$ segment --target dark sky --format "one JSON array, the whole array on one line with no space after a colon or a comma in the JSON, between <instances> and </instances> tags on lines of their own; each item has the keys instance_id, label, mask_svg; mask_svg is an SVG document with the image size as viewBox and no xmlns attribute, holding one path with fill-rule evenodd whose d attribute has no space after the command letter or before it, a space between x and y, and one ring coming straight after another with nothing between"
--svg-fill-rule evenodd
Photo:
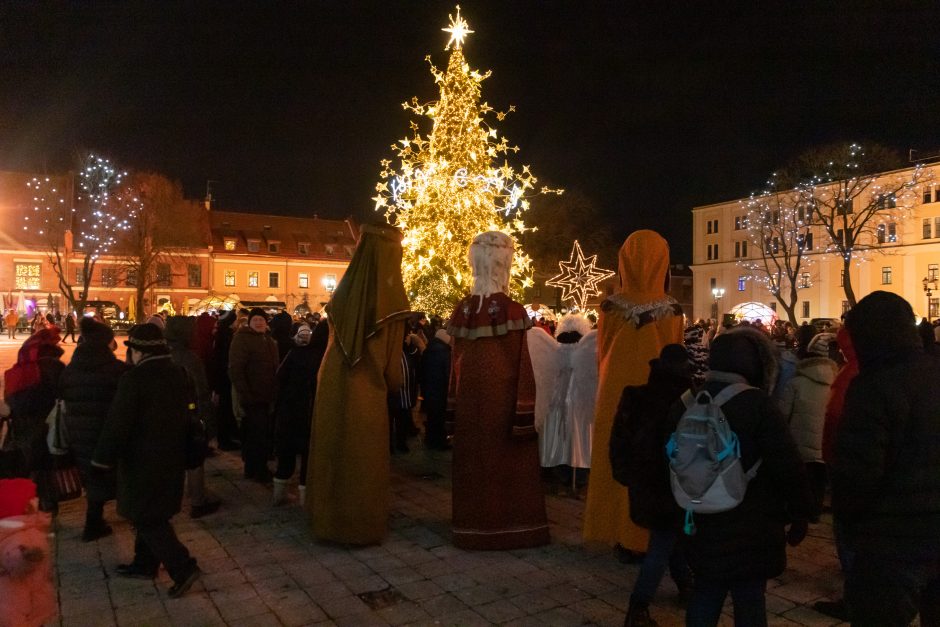
<instances>
[{"instance_id":1,"label":"dark sky","mask_svg":"<svg viewBox=\"0 0 940 627\"><path fill-rule=\"evenodd\" d=\"M936 2L909 3L765 2L466 1L461 11L474 31L463 49L473 68L494 72L483 85L485 99L498 110L516 104L517 112L497 127L522 149L515 164L529 163L543 182L584 193L610 218L604 227L624 236L637 227L655 228L668 236L678 261L690 260L690 207L739 197L759 187L771 171L808 147L836 140L876 141L900 149L940 150L940 5ZM383 2L153 2L2 3L0 16L0 169L57 171L73 167L78 150L97 150L127 169L154 169L182 181L188 196L202 197L211 178L220 208L302 215L373 218L371 201L381 159L390 156L389 145L407 133L409 117L399 104L413 96L430 101L438 94L424 59L429 53L444 68L448 2L390 0Z\"/></svg>"}]
</instances>

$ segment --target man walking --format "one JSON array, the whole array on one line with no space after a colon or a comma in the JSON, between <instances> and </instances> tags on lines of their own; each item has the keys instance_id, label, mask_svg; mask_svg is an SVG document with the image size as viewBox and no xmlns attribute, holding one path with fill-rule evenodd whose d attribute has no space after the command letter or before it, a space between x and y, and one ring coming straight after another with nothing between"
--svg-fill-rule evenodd
<instances>
[{"instance_id":1,"label":"man walking","mask_svg":"<svg viewBox=\"0 0 940 627\"><path fill-rule=\"evenodd\" d=\"M135 367L122 375L91 465L103 468L117 467L117 512L132 522L136 530L135 553L132 563L117 566L116 573L122 577L155 578L160 564L164 565L174 582L167 595L173 598L183 596L202 573L186 548L178 539L169 520L180 511L183 494L186 448L189 429L189 387L185 372L172 362L166 342L160 329L151 323L132 327L126 342L129 362Z\"/></svg>"},{"instance_id":2,"label":"man walking","mask_svg":"<svg viewBox=\"0 0 940 627\"><path fill-rule=\"evenodd\" d=\"M919 612L921 626L940 626L940 386L940 360L924 352L911 306L897 295L878 290L860 301L846 316L846 325L858 356L859 372L849 385L836 442L832 474L834 515L855 557L846 574L845 599L852 626L907 627Z\"/></svg>"}]
</instances>

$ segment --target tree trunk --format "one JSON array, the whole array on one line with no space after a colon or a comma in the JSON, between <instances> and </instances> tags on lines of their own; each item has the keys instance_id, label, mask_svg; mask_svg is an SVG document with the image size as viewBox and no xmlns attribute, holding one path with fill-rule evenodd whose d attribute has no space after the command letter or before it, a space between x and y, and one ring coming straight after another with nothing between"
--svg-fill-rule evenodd
<instances>
[{"instance_id":1,"label":"tree trunk","mask_svg":"<svg viewBox=\"0 0 940 627\"><path fill-rule=\"evenodd\" d=\"M850 307L854 307L857 302L855 293L852 285L850 273L851 259L850 255L847 259L843 254L843 287L846 298Z\"/></svg>"}]
</instances>

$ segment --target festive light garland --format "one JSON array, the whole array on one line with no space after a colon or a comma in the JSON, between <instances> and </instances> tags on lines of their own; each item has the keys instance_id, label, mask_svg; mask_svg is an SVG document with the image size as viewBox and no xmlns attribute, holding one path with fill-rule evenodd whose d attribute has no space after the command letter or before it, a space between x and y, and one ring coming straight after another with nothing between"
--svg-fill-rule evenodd
<instances>
[{"instance_id":1,"label":"festive light garland","mask_svg":"<svg viewBox=\"0 0 940 627\"><path fill-rule=\"evenodd\" d=\"M546 285L563 288L562 300L571 300L578 311L584 311L589 297L602 293L597 285L602 281L616 274L612 271L596 267L597 258L596 254L586 258L581 249L579 242L575 239L569 260L558 262L561 273L546 281Z\"/></svg>"},{"instance_id":2,"label":"festive light garland","mask_svg":"<svg viewBox=\"0 0 940 627\"><path fill-rule=\"evenodd\" d=\"M441 72L428 60L434 80L440 87L440 100L422 105L416 97L402 107L418 116L431 118L433 125L429 136L422 135L417 121L410 122L411 135L391 146L400 163L394 168L391 160L381 160L381 181L376 185L375 210L384 212L386 220L403 230L403 279L413 309L447 316L461 297L468 293L472 278L466 252L473 237L484 231L500 230L515 238L529 229L521 217L529 205L527 197L535 193L562 193L548 188L535 189L536 179L526 164L519 172L509 165L507 155L519 151L485 121L495 112L486 102L481 103L481 82L490 76L471 69L463 56L462 47L466 36L473 32L460 14L458 5L456 17L451 16L449 28L442 29L452 35L444 50L452 50L446 71ZM531 260L517 244L511 272L513 294L519 297L523 288L532 286ZM496 120L501 122L514 107L495 113Z\"/></svg>"}]
</instances>

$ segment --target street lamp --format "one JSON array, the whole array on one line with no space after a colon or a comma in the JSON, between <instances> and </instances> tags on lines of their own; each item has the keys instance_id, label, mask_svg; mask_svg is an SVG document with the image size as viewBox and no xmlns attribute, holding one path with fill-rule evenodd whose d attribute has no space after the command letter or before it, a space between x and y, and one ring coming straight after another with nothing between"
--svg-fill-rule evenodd
<instances>
[{"instance_id":1,"label":"street lamp","mask_svg":"<svg viewBox=\"0 0 940 627\"><path fill-rule=\"evenodd\" d=\"M928 308L927 311L927 318L928 322L931 322L931 298L934 292L938 290L937 280L926 277L922 278L923 290L926 296Z\"/></svg>"},{"instance_id":2,"label":"street lamp","mask_svg":"<svg viewBox=\"0 0 940 627\"><path fill-rule=\"evenodd\" d=\"M724 288L716 287L712 289L712 293L714 298L714 317L717 321L719 313L719 303L725 292Z\"/></svg>"}]
</instances>

